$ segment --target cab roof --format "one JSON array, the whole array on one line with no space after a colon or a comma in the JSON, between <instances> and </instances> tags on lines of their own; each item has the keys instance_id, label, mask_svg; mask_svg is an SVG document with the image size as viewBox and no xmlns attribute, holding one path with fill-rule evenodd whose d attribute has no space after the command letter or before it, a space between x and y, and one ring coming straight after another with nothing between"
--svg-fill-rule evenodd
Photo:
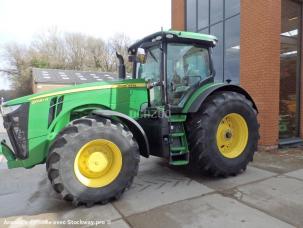
<instances>
[{"instance_id":1,"label":"cab roof","mask_svg":"<svg viewBox=\"0 0 303 228\"><path fill-rule=\"evenodd\" d=\"M161 40L162 38L178 40L182 41L189 41L202 43L206 43L211 46L215 46L217 42L217 38L215 36L204 34L192 32L180 31L172 30L168 30L166 31L161 31L157 32L145 37L142 39L138 41L129 47L129 52L135 52L136 49L143 43L148 42L152 42Z\"/></svg>"}]
</instances>

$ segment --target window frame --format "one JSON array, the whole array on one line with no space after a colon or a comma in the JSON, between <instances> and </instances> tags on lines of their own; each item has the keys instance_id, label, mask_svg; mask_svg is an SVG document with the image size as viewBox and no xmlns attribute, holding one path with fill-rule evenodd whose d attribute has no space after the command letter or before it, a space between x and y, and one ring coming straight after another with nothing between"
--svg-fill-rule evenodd
<instances>
[{"instance_id":1,"label":"window frame","mask_svg":"<svg viewBox=\"0 0 303 228\"><path fill-rule=\"evenodd\" d=\"M135 74L135 78L141 79L145 79L146 78L139 77L138 72L138 64L142 64L140 63L136 61L135 60L136 64L135 71L134 70ZM160 52L159 66L159 80L161 80L162 76L161 77L162 72L161 74L162 57L162 52L161 54ZM161 47L159 43L157 44L152 45L148 46L145 46L144 49L158 48L159 50L161 52ZM149 53L146 53L146 57L148 54Z\"/></svg>"},{"instance_id":2,"label":"window frame","mask_svg":"<svg viewBox=\"0 0 303 228\"><path fill-rule=\"evenodd\" d=\"M160 57L160 82L163 84L160 86L160 90L161 98L160 98L162 105L163 105L167 104L167 100L166 87L166 62L165 57L166 59L166 42L162 40L158 41L146 42L142 43L138 48L151 48L155 46L157 46L159 47L161 52ZM133 73L132 78L135 79L141 79L137 77L137 60L136 60L134 61L133 62ZM136 52L134 54L135 57L137 54L137 49Z\"/></svg>"},{"instance_id":3,"label":"window frame","mask_svg":"<svg viewBox=\"0 0 303 228\"><path fill-rule=\"evenodd\" d=\"M172 42L166 42L167 49L167 53L168 53L168 48L169 44L178 44L191 45L198 48L203 48L207 50L208 52L209 68L209 72L210 72L208 76L204 77L206 78L210 78L209 77L213 76L214 71L212 58L211 51L211 47L210 47L206 45L195 43L190 42L186 42L180 41L181 42L174 41ZM166 61L167 63L168 57L167 59L168 55L169 54L167 54ZM166 70L166 78L168 72ZM203 78L202 81L204 80Z\"/></svg>"},{"instance_id":4,"label":"window frame","mask_svg":"<svg viewBox=\"0 0 303 228\"><path fill-rule=\"evenodd\" d=\"M192 41L187 39L183 39L181 40L177 40L163 41L164 47L164 65L165 63L164 72L164 79L165 103L169 105L173 104L169 104L168 97L168 81L167 62L168 44L172 43L179 44L177 43L184 44L188 44L196 46L202 47L208 50L209 62L210 72L209 76L203 79L198 83L186 92L184 98L179 101L179 105L177 106L183 105L184 101L185 100L198 88L202 86L204 83L214 79L215 75L215 71L213 63L212 54L212 47L201 42Z\"/></svg>"}]
</instances>

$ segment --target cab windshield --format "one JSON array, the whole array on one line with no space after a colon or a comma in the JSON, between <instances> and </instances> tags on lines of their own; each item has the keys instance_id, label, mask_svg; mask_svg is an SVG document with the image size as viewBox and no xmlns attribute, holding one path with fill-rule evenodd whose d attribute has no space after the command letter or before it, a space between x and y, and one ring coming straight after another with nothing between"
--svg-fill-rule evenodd
<instances>
[{"instance_id":1,"label":"cab windshield","mask_svg":"<svg viewBox=\"0 0 303 228\"><path fill-rule=\"evenodd\" d=\"M193 44L175 43L167 43L167 60L166 58L167 65L167 91L169 104L178 105L189 89L211 75L209 49L206 47L197 46ZM145 59L144 63L137 62L136 71L136 78L144 79L150 82L159 82L161 79L161 56L162 52L159 46L157 45L145 49ZM160 87L155 87L150 91L151 97L151 102L156 104L161 103L161 92Z\"/></svg>"},{"instance_id":2,"label":"cab windshield","mask_svg":"<svg viewBox=\"0 0 303 228\"><path fill-rule=\"evenodd\" d=\"M159 82L161 78L161 51L159 46L151 46L153 47L146 48L145 51L146 55L144 63L137 62L136 73L136 78L145 79L145 81L148 81L152 83L157 82ZM153 105L161 105L161 89L159 86L151 89L150 90L150 103Z\"/></svg>"}]
</instances>

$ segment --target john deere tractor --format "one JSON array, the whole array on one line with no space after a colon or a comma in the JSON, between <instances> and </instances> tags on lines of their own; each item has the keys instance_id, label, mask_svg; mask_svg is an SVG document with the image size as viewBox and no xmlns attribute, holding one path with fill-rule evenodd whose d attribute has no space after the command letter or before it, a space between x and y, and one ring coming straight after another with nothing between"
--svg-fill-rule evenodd
<instances>
[{"instance_id":1,"label":"john deere tractor","mask_svg":"<svg viewBox=\"0 0 303 228\"><path fill-rule=\"evenodd\" d=\"M171 166L186 166L199 172L221 177L233 176L244 171L257 149L259 125L257 121L257 108L251 96L242 88L229 81L225 83L214 83L215 72L211 56L212 51L217 41L214 36L178 31L161 31L148 36L129 47L129 60L133 66L132 76L126 77L124 61L121 55L117 54L119 62L119 76L116 81L91 83L57 89L12 100L4 103L2 113L5 126L12 146L12 150L3 140L1 144L1 152L7 159L8 168L31 168L36 165L46 163L47 174L53 188L65 200L71 201L76 205L92 205L96 203L104 204L121 196L131 185L138 171L140 157L156 156L165 158Z\"/></svg>"}]
</instances>

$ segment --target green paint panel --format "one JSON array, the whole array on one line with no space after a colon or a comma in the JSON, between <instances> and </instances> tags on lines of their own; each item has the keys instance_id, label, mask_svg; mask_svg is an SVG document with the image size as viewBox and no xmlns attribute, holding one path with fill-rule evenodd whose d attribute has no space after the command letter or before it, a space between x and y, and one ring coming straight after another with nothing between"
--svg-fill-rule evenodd
<instances>
[{"instance_id":1,"label":"green paint panel","mask_svg":"<svg viewBox=\"0 0 303 228\"><path fill-rule=\"evenodd\" d=\"M107 109L119 112L127 115L136 120L139 116L141 106L147 103L147 90L145 80L134 79L136 80L127 80L110 82L104 82L84 84L76 86L53 90L16 99L5 103L5 106L9 106L30 102L28 122L28 144L29 154L28 159L22 160L11 159L8 163L9 168L23 167L30 168L35 165L45 162L46 157L50 143L54 140L57 135L71 120L71 116L74 111L83 112L86 110L103 109ZM51 100L55 97L59 98L60 96L64 96L64 100L61 112L55 115L51 123L49 123L49 118L51 110L50 105ZM55 109L58 110L58 103ZM4 150L2 146L2 152Z\"/></svg>"}]
</instances>

